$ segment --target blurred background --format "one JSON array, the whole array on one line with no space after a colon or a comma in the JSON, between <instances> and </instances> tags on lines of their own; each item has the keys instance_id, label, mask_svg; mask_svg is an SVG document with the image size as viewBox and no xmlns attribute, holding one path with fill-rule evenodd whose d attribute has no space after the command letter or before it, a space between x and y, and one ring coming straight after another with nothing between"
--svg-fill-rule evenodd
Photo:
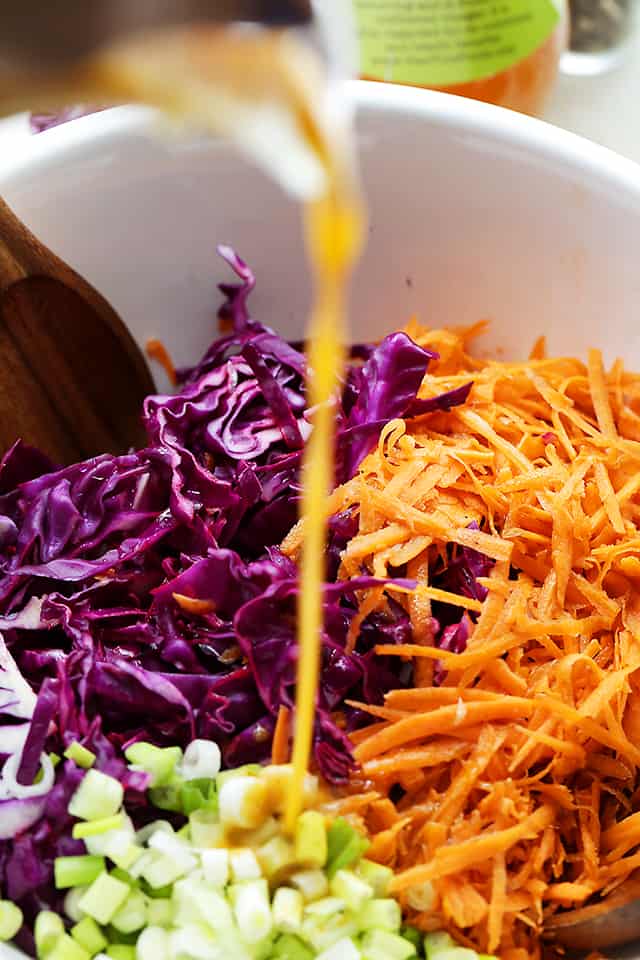
<instances>
[{"instance_id":1,"label":"blurred background","mask_svg":"<svg viewBox=\"0 0 640 960\"><path fill-rule=\"evenodd\" d=\"M353 0L359 61L355 68L361 76L378 81L436 88L495 103L541 117L612 148L640 162L640 17L637 0L419 0ZM346 0L21 0L2 0L0 7L0 80L3 68L13 79L24 69L25 75L87 54L132 29L161 23L240 18L280 25L306 22L312 9L340 11ZM0 120L1 144L8 150L11 139L38 131L99 104L68 103L69 110L51 117L34 102L31 129L26 115Z\"/></svg>"},{"instance_id":2,"label":"blurred background","mask_svg":"<svg viewBox=\"0 0 640 960\"><path fill-rule=\"evenodd\" d=\"M575 52L568 52L562 57L560 74L544 112L545 119L588 137L640 162L640 113L638 106L640 91L640 12L637 0L573 0L570 4L573 21L573 45Z\"/></svg>"}]
</instances>

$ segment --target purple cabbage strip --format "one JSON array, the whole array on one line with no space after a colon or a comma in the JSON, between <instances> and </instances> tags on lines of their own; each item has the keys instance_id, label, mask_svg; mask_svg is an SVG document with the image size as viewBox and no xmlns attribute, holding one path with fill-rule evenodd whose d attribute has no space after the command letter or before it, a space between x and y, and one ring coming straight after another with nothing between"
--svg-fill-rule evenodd
<instances>
[{"instance_id":1,"label":"purple cabbage strip","mask_svg":"<svg viewBox=\"0 0 640 960\"><path fill-rule=\"evenodd\" d=\"M305 396L305 354L251 317L247 300L256 283L250 268L228 247L219 251L240 279L221 287L225 301L219 313L226 330L194 368L182 371L177 395L147 397L143 411L148 447L117 458L107 454L60 469L20 441L0 461L0 667L0 761L20 751L19 784L32 784L43 751L61 754L76 739L97 755L96 768L123 780L128 810L138 824L149 818L146 776L128 771L121 755L127 744L142 739L185 746L195 735L219 741L226 765L268 760L279 705L293 706L297 652L294 627L298 586L296 565L276 547L297 520L302 449L312 427ZM377 644L410 642L411 624L404 608L389 597L387 608L364 619L353 652L346 652L347 636L359 605L354 592L380 583L368 578L336 583L341 552L357 530L357 515L349 511L331 518L327 560L321 679L313 743L316 766L330 782L343 783L354 765L348 737L333 715L339 710L349 731L371 719L344 704L349 699L380 703L389 689L411 683L411 665L375 654ZM336 403L338 483L352 476L390 419L444 410L466 401L468 387L425 401L416 398L432 355L400 332L375 345L356 345ZM83 774L69 759L58 767L50 794L26 802L0 796L0 822L15 826L0 839L0 894L18 902L30 920L40 907L60 905L50 882L54 857L83 851L72 838L67 805ZM437 586L480 598L477 580L491 562L472 551L452 549L434 575ZM438 610L442 645L465 642L453 608ZM26 927L20 942L30 947Z\"/></svg>"},{"instance_id":2,"label":"purple cabbage strip","mask_svg":"<svg viewBox=\"0 0 640 960\"><path fill-rule=\"evenodd\" d=\"M106 108L102 107L82 105L76 105L58 111L53 113L31 113L29 120L32 133L37 134L76 119L95 113L100 112Z\"/></svg>"}]
</instances>

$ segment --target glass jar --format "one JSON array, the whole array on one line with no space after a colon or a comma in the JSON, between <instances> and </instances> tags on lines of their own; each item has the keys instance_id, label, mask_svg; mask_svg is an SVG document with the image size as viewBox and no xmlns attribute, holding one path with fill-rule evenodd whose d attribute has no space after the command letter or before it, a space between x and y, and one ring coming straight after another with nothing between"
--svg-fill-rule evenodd
<instances>
[{"instance_id":1,"label":"glass jar","mask_svg":"<svg viewBox=\"0 0 640 960\"><path fill-rule=\"evenodd\" d=\"M631 31L633 15L631 0L569 0L570 24L570 39L568 51L562 56L561 67L565 73L579 75L589 75L601 73L616 66L627 51L627 41Z\"/></svg>"},{"instance_id":2,"label":"glass jar","mask_svg":"<svg viewBox=\"0 0 640 960\"><path fill-rule=\"evenodd\" d=\"M566 43L567 17L565 0L354 0L360 42L361 74L364 78L433 88L494 103L530 114L539 114L556 78L560 58Z\"/></svg>"}]
</instances>

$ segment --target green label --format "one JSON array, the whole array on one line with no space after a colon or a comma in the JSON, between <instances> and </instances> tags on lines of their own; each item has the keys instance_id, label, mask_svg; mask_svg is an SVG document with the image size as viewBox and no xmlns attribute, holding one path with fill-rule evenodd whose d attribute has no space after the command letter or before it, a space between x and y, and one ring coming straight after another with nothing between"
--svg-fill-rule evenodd
<instances>
[{"instance_id":1,"label":"green label","mask_svg":"<svg viewBox=\"0 0 640 960\"><path fill-rule=\"evenodd\" d=\"M552 0L353 0L360 37L361 57L360 74L376 79L427 86L446 86L485 78L501 72L529 55L549 37L559 22L558 8Z\"/></svg>"}]
</instances>

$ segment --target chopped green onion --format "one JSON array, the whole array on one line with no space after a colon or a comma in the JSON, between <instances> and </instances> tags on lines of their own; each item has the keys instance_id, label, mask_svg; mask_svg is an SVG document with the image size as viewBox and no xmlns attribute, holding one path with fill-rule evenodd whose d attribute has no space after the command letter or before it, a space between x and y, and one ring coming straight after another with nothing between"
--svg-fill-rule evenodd
<instances>
[{"instance_id":1,"label":"chopped green onion","mask_svg":"<svg viewBox=\"0 0 640 960\"><path fill-rule=\"evenodd\" d=\"M351 938L346 937L339 940L322 952L317 955L316 960L361 960L361 953ZM392 960L392 958L380 957L367 957L367 960Z\"/></svg>"},{"instance_id":2,"label":"chopped green onion","mask_svg":"<svg viewBox=\"0 0 640 960\"><path fill-rule=\"evenodd\" d=\"M50 953L47 956L47 960L90 960L91 954L70 936L64 933L57 941Z\"/></svg>"},{"instance_id":3,"label":"chopped green onion","mask_svg":"<svg viewBox=\"0 0 640 960\"><path fill-rule=\"evenodd\" d=\"M173 834L174 830L170 822L162 819L158 819L149 823L137 830L136 835L136 841L141 844L145 844L152 835L160 831L163 831L169 834Z\"/></svg>"},{"instance_id":4,"label":"chopped green onion","mask_svg":"<svg viewBox=\"0 0 640 960\"><path fill-rule=\"evenodd\" d=\"M247 844L253 848L258 847L266 843L275 837L282 834L281 826L274 816L268 816L260 826L253 830L247 837Z\"/></svg>"},{"instance_id":5,"label":"chopped green onion","mask_svg":"<svg viewBox=\"0 0 640 960\"><path fill-rule=\"evenodd\" d=\"M338 870L331 879L330 889L333 896L342 899L350 909L356 912L360 911L365 902L373 898L373 888L354 873L347 870Z\"/></svg>"},{"instance_id":6,"label":"chopped green onion","mask_svg":"<svg viewBox=\"0 0 640 960\"><path fill-rule=\"evenodd\" d=\"M182 759L182 751L179 747L161 748L147 742L138 742L129 746L125 752L126 759L136 767L152 775L152 787L160 787L168 784L173 776L177 765Z\"/></svg>"},{"instance_id":7,"label":"chopped green onion","mask_svg":"<svg viewBox=\"0 0 640 960\"><path fill-rule=\"evenodd\" d=\"M104 857L92 855L81 855L77 856L57 857L54 862L54 869L55 885L57 889L61 889L89 885L96 879L105 868Z\"/></svg>"},{"instance_id":8,"label":"chopped green onion","mask_svg":"<svg viewBox=\"0 0 640 960\"><path fill-rule=\"evenodd\" d=\"M197 863L195 857L189 859L189 865L184 861L176 861L169 855L152 851L153 855L145 865L141 875L152 889L163 889L194 869Z\"/></svg>"},{"instance_id":9,"label":"chopped green onion","mask_svg":"<svg viewBox=\"0 0 640 960\"><path fill-rule=\"evenodd\" d=\"M164 927L168 927L172 925L174 916L174 907L170 898L158 898L156 899L149 899L147 903L147 918L149 925Z\"/></svg>"},{"instance_id":10,"label":"chopped green onion","mask_svg":"<svg viewBox=\"0 0 640 960\"><path fill-rule=\"evenodd\" d=\"M225 827L248 829L254 829L259 826L265 818L268 795L268 789L266 783L262 780L252 776L240 776L232 779L225 780L219 789L218 794L220 819Z\"/></svg>"},{"instance_id":11,"label":"chopped green onion","mask_svg":"<svg viewBox=\"0 0 640 960\"><path fill-rule=\"evenodd\" d=\"M107 854L117 867L125 871L130 869L143 853L143 848L131 842L122 852L116 849L109 849Z\"/></svg>"},{"instance_id":12,"label":"chopped green onion","mask_svg":"<svg viewBox=\"0 0 640 960\"><path fill-rule=\"evenodd\" d=\"M366 932L362 940L362 954L369 960L408 960L415 955L415 949L413 943L398 935L381 930L373 930Z\"/></svg>"},{"instance_id":13,"label":"chopped green onion","mask_svg":"<svg viewBox=\"0 0 640 960\"><path fill-rule=\"evenodd\" d=\"M147 924L147 902L145 896L138 890L133 890L122 905L111 919L111 924L118 932L127 934L140 930Z\"/></svg>"},{"instance_id":14,"label":"chopped green onion","mask_svg":"<svg viewBox=\"0 0 640 960\"><path fill-rule=\"evenodd\" d=\"M91 768L96 761L96 755L78 742L74 740L64 752L64 756L68 759L73 761L78 766L85 769Z\"/></svg>"},{"instance_id":15,"label":"chopped green onion","mask_svg":"<svg viewBox=\"0 0 640 960\"><path fill-rule=\"evenodd\" d=\"M124 792L122 785L119 781L96 770L91 769L86 774L76 792L69 803L68 810L71 815L83 820L100 820L114 815L119 811L122 804Z\"/></svg>"},{"instance_id":16,"label":"chopped green onion","mask_svg":"<svg viewBox=\"0 0 640 960\"><path fill-rule=\"evenodd\" d=\"M152 787L149 792L149 797L153 805L159 809L174 812L182 813L182 784L170 784L157 787Z\"/></svg>"},{"instance_id":17,"label":"chopped green onion","mask_svg":"<svg viewBox=\"0 0 640 960\"><path fill-rule=\"evenodd\" d=\"M369 845L368 841L344 819L338 818L331 825L327 833L328 852L327 863L327 873L330 879L334 876L337 871L348 867L357 861L367 849Z\"/></svg>"},{"instance_id":18,"label":"chopped green onion","mask_svg":"<svg viewBox=\"0 0 640 960\"><path fill-rule=\"evenodd\" d=\"M109 944L97 923L90 916L86 916L73 927L70 932L74 940L78 943L92 955L101 952Z\"/></svg>"},{"instance_id":19,"label":"chopped green onion","mask_svg":"<svg viewBox=\"0 0 640 960\"><path fill-rule=\"evenodd\" d=\"M216 779L218 790L227 782L238 777L257 777L262 774L264 770L269 769L263 767L259 764L247 764L237 768L221 771L218 775Z\"/></svg>"},{"instance_id":20,"label":"chopped green onion","mask_svg":"<svg viewBox=\"0 0 640 960\"><path fill-rule=\"evenodd\" d=\"M186 781L215 778L219 775L221 764L221 752L219 747L215 742L202 739L195 739L186 749L180 769L180 775Z\"/></svg>"},{"instance_id":21,"label":"chopped green onion","mask_svg":"<svg viewBox=\"0 0 640 960\"><path fill-rule=\"evenodd\" d=\"M306 905L304 909L305 919L314 918L321 918L326 919L340 915L344 915L346 907L345 901L337 897L329 896Z\"/></svg>"},{"instance_id":22,"label":"chopped green onion","mask_svg":"<svg viewBox=\"0 0 640 960\"><path fill-rule=\"evenodd\" d=\"M58 940L65 932L64 924L61 917L52 911L40 911L36 917L34 928L34 936L36 947L36 951L39 958L44 958L53 948Z\"/></svg>"},{"instance_id":23,"label":"chopped green onion","mask_svg":"<svg viewBox=\"0 0 640 960\"><path fill-rule=\"evenodd\" d=\"M61 756L54 752L49 752L49 759L51 763L54 768L58 766L62 760Z\"/></svg>"},{"instance_id":24,"label":"chopped green onion","mask_svg":"<svg viewBox=\"0 0 640 960\"><path fill-rule=\"evenodd\" d=\"M136 947L128 944L111 944L106 951L107 956L113 960L136 960Z\"/></svg>"},{"instance_id":25,"label":"chopped green onion","mask_svg":"<svg viewBox=\"0 0 640 960\"><path fill-rule=\"evenodd\" d=\"M168 960L169 955L168 944L168 935L164 928L148 926L141 934L138 940L136 948L136 956L137 960Z\"/></svg>"},{"instance_id":26,"label":"chopped green onion","mask_svg":"<svg viewBox=\"0 0 640 960\"><path fill-rule=\"evenodd\" d=\"M81 921L83 914L79 906L79 902L89 886L80 886L69 889L64 898L64 912L69 919L75 923Z\"/></svg>"},{"instance_id":27,"label":"chopped green onion","mask_svg":"<svg viewBox=\"0 0 640 960\"><path fill-rule=\"evenodd\" d=\"M56 858L56 884L62 889L69 887L64 908L74 924L69 937L59 916L44 911L36 921L36 944L40 960L205 960L228 954L238 943L238 960L412 960L423 955L421 934L401 928L401 911L397 901L386 897L391 870L362 858L367 840L344 819L329 823L324 814L310 808L299 816L293 839L285 835L279 818L291 781L290 765L264 770L257 765L212 777L194 775L216 759L207 742L197 744L178 769L179 749L165 750L149 744L135 744L126 752L129 760L147 768L154 778L150 799L189 817L177 831L167 821L157 820L136 832L122 805L122 784L92 768L86 773L68 809L83 821L74 825L73 837L85 841L87 856ZM428 960L486 960L440 936L430 935Z\"/></svg>"},{"instance_id":28,"label":"chopped green onion","mask_svg":"<svg viewBox=\"0 0 640 960\"><path fill-rule=\"evenodd\" d=\"M327 831L324 816L316 811L309 810L301 814L296 822L295 835L295 852L297 861L305 867L314 868L324 867L327 861L328 851Z\"/></svg>"},{"instance_id":29,"label":"chopped green onion","mask_svg":"<svg viewBox=\"0 0 640 960\"><path fill-rule=\"evenodd\" d=\"M222 892L209 889L199 882L189 877L175 884L173 898L176 909L174 921L175 926L196 923L203 923L220 932L232 932L234 925L232 909L228 900Z\"/></svg>"},{"instance_id":30,"label":"chopped green onion","mask_svg":"<svg viewBox=\"0 0 640 960\"><path fill-rule=\"evenodd\" d=\"M148 840L148 846L151 850L156 851L172 858L184 868L184 872L189 872L197 866L194 856L194 852L189 843L180 838L177 833L171 833L161 830L151 835Z\"/></svg>"},{"instance_id":31,"label":"chopped green onion","mask_svg":"<svg viewBox=\"0 0 640 960\"><path fill-rule=\"evenodd\" d=\"M217 888L223 888L227 884L229 877L229 850L222 848L214 849L203 850L201 854L201 861L203 873L206 882Z\"/></svg>"},{"instance_id":32,"label":"chopped green onion","mask_svg":"<svg viewBox=\"0 0 640 960\"><path fill-rule=\"evenodd\" d=\"M389 885L393 876L393 872L391 868L382 865L370 860L362 859L358 864L355 871L363 880L371 885L374 891L374 895L379 898L387 895Z\"/></svg>"},{"instance_id":33,"label":"chopped green onion","mask_svg":"<svg viewBox=\"0 0 640 960\"><path fill-rule=\"evenodd\" d=\"M314 951L310 948L297 936L290 934L285 934L277 940L273 949L272 956L273 960L313 960L314 956Z\"/></svg>"},{"instance_id":34,"label":"chopped green onion","mask_svg":"<svg viewBox=\"0 0 640 960\"><path fill-rule=\"evenodd\" d=\"M362 930L381 929L396 933L400 931L402 916L401 909L397 901L390 898L384 899L372 899L363 904L358 916L360 926ZM418 946L420 943L420 936L416 930Z\"/></svg>"},{"instance_id":35,"label":"chopped green onion","mask_svg":"<svg viewBox=\"0 0 640 960\"><path fill-rule=\"evenodd\" d=\"M216 942L213 932L206 925L188 925L173 930L169 933L168 942L169 956L176 959L199 958L203 960L210 960L226 956L220 950L219 946ZM251 955L253 960L266 960L266 956L261 958L256 951L249 955L243 950L240 956L248 959ZM238 956L235 950L230 956Z\"/></svg>"},{"instance_id":36,"label":"chopped green onion","mask_svg":"<svg viewBox=\"0 0 640 960\"><path fill-rule=\"evenodd\" d=\"M171 884L155 888L149 887L151 886L145 883L144 889L145 895L151 899L170 899L173 892L173 885Z\"/></svg>"},{"instance_id":37,"label":"chopped green onion","mask_svg":"<svg viewBox=\"0 0 640 960\"><path fill-rule=\"evenodd\" d=\"M252 945L257 944L271 933L273 926L273 919L269 897L267 881L263 879L244 882L230 888L230 895L233 905L237 924L242 930L243 940Z\"/></svg>"},{"instance_id":38,"label":"chopped green onion","mask_svg":"<svg viewBox=\"0 0 640 960\"><path fill-rule=\"evenodd\" d=\"M453 939L446 931L436 931L425 936L424 941L424 946L427 960L479 960L478 954L474 950L460 946Z\"/></svg>"},{"instance_id":39,"label":"chopped green onion","mask_svg":"<svg viewBox=\"0 0 640 960\"><path fill-rule=\"evenodd\" d=\"M329 918L310 915L303 921L302 937L319 953L327 950L338 941L345 940L354 942L358 934L358 925L349 912L335 914Z\"/></svg>"},{"instance_id":40,"label":"chopped green onion","mask_svg":"<svg viewBox=\"0 0 640 960\"><path fill-rule=\"evenodd\" d=\"M255 854L251 849L245 848L231 850L229 854L229 863L232 880L236 883L260 879L262 875L261 869Z\"/></svg>"},{"instance_id":41,"label":"chopped green onion","mask_svg":"<svg viewBox=\"0 0 640 960\"><path fill-rule=\"evenodd\" d=\"M73 828L72 835L74 839L82 839L103 834L122 827L124 823L124 819L122 814L116 814L116 815L97 820L76 823Z\"/></svg>"},{"instance_id":42,"label":"chopped green onion","mask_svg":"<svg viewBox=\"0 0 640 960\"><path fill-rule=\"evenodd\" d=\"M210 848L224 845L224 830L219 821L217 815L213 811L205 810L196 810L189 815L189 822L191 838L194 845L199 848Z\"/></svg>"},{"instance_id":43,"label":"chopped green onion","mask_svg":"<svg viewBox=\"0 0 640 960\"><path fill-rule=\"evenodd\" d=\"M278 930L290 933L296 933L300 931L302 924L304 901L302 895L299 891L286 887L280 887L275 891L272 906L274 922Z\"/></svg>"},{"instance_id":44,"label":"chopped green onion","mask_svg":"<svg viewBox=\"0 0 640 960\"><path fill-rule=\"evenodd\" d=\"M403 926L400 931L401 936L412 943L413 943L416 955L421 955L423 951L423 935L416 928L408 926Z\"/></svg>"},{"instance_id":45,"label":"chopped green onion","mask_svg":"<svg viewBox=\"0 0 640 960\"><path fill-rule=\"evenodd\" d=\"M192 779L181 784L181 794L182 812L188 816L195 811L199 810L217 812L218 810L218 799L216 789L216 783L214 779Z\"/></svg>"},{"instance_id":46,"label":"chopped green onion","mask_svg":"<svg viewBox=\"0 0 640 960\"><path fill-rule=\"evenodd\" d=\"M306 871L299 871L292 875L290 879L291 884L301 893L305 901L309 902L326 896L329 890L329 885L325 873L320 870L308 870Z\"/></svg>"},{"instance_id":47,"label":"chopped green onion","mask_svg":"<svg viewBox=\"0 0 640 960\"><path fill-rule=\"evenodd\" d=\"M96 878L79 902L79 906L82 911L102 925L108 924L130 894L130 886L110 875L105 871Z\"/></svg>"},{"instance_id":48,"label":"chopped green onion","mask_svg":"<svg viewBox=\"0 0 640 960\"><path fill-rule=\"evenodd\" d=\"M134 889L138 889L138 883L136 879L130 875L130 873L125 869L116 867L110 871L111 876L127 884Z\"/></svg>"},{"instance_id":49,"label":"chopped green onion","mask_svg":"<svg viewBox=\"0 0 640 960\"><path fill-rule=\"evenodd\" d=\"M23 915L21 910L14 904L10 901L4 900L0 900L0 942L11 940L17 934L21 927L23 922Z\"/></svg>"},{"instance_id":50,"label":"chopped green onion","mask_svg":"<svg viewBox=\"0 0 640 960\"><path fill-rule=\"evenodd\" d=\"M446 953L457 946L455 942L447 932L443 931L436 931L425 936L424 941L424 947L428 960L436 956L440 953Z\"/></svg>"},{"instance_id":51,"label":"chopped green onion","mask_svg":"<svg viewBox=\"0 0 640 960\"><path fill-rule=\"evenodd\" d=\"M292 844L281 835L276 835L257 849L257 856L262 870L270 880L297 863L296 853Z\"/></svg>"},{"instance_id":52,"label":"chopped green onion","mask_svg":"<svg viewBox=\"0 0 640 960\"><path fill-rule=\"evenodd\" d=\"M97 833L90 829L87 836L86 825L99 824L99 830L106 825L106 821L111 821L110 817L95 821L90 821L86 824L76 826L83 826L80 834L83 838L88 852L99 855L106 856L123 869L127 869L134 861L141 851L135 844L136 836L133 826L128 816L119 813L120 822L116 827L103 833Z\"/></svg>"}]
</instances>

